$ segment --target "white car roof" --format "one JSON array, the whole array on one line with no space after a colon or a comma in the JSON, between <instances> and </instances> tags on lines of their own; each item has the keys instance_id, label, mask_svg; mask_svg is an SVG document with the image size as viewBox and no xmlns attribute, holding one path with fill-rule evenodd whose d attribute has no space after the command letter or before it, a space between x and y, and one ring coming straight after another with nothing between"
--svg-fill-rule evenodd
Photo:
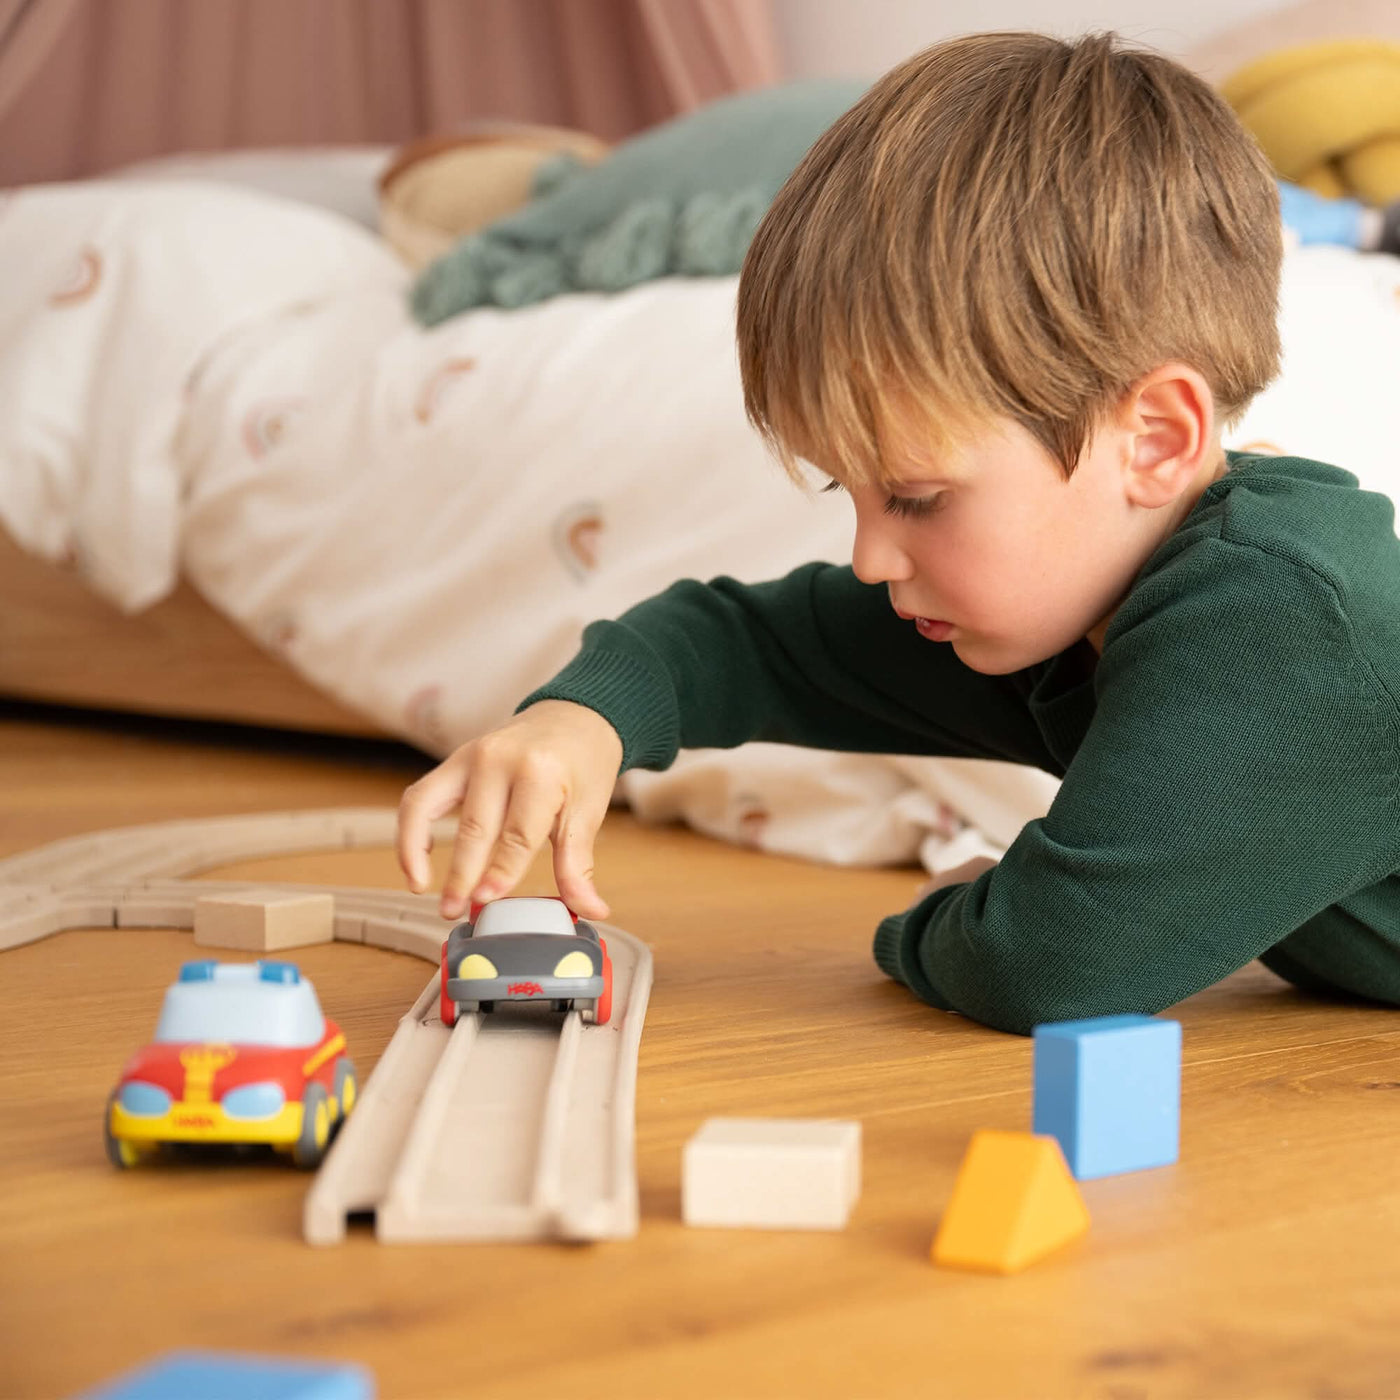
<instances>
[{"instance_id":1,"label":"white car roof","mask_svg":"<svg viewBox=\"0 0 1400 1400\"><path fill-rule=\"evenodd\" d=\"M575 935L576 929L566 906L560 899L537 897L511 897L493 901L483 907L473 927L473 937L521 933Z\"/></svg>"},{"instance_id":2,"label":"white car roof","mask_svg":"<svg viewBox=\"0 0 1400 1400\"><path fill-rule=\"evenodd\" d=\"M260 963L241 965L227 964L211 965L208 974L189 981L185 974L166 991L154 1038L158 1042L216 1041L292 1048L317 1043L325 1032L324 1018L311 984L298 976L296 981L269 981L262 973Z\"/></svg>"}]
</instances>

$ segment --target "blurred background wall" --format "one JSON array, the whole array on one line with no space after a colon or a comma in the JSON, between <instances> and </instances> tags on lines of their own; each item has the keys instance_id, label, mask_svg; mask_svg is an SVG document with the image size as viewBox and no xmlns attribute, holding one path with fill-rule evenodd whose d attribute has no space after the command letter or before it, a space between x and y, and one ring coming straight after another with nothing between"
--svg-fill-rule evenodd
<instances>
[{"instance_id":1,"label":"blurred background wall","mask_svg":"<svg viewBox=\"0 0 1400 1400\"><path fill-rule=\"evenodd\" d=\"M944 37L970 30L1033 29L1069 34L1089 29L1116 29L1134 41L1178 55L1217 31L1259 14L1279 9L1278 0L1159 0L976 0L771 0L781 63L785 73L795 76L878 74L917 50Z\"/></svg>"},{"instance_id":2,"label":"blurred background wall","mask_svg":"<svg viewBox=\"0 0 1400 1400\"><path fill-rule=\"evenodd\" d=\"M255 147L400 143L492 117L576 128L613 141L724 94L789 78L823 75L874 76L927 43L969 29L1027 27L1066 33L1109 27L1175 54L1213 32L1275 7L1270 0L985 0L605 0L0 0L0 185L81 177L163 153Z\"/></svg>"}]
</instances>

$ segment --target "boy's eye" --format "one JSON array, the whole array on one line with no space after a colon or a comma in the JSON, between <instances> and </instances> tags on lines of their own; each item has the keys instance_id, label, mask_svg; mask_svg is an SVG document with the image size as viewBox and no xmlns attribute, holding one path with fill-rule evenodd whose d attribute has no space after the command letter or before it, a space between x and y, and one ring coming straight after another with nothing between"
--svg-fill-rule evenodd
<instances>
[{"instance_id":1,"label":"boy's eye","mask_svg":"<svg viewBox=\"0 0 1400 1400\"><path fill-rule=\"evenodd\" d=\"M921 518L926 517L942 509L945 503L946 491L940 491L931 496L904 498L890 495L883 506L884 514L904 518ZM842 491L846 488L838 481L832 480L820 489L825 493Z\"/></svg>"},{"instance_id":2,"label":"boy's eye","mask_svg":"<svg viewBox=\"0 0 1400 1400\"><path fill-rule=\"evenodd\" d=\"M905 518L922 518L930 515L942 508L947 492L939 492L929 497L905 498L893 496L888 497L883 508L887 515Z\"/></svg>"}]
</instances>

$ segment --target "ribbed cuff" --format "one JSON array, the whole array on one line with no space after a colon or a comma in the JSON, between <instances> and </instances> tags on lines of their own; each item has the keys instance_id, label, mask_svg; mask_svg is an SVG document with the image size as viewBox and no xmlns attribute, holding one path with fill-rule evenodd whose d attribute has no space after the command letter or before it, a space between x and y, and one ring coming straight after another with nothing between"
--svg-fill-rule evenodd
<instances>
[{"instance_id":1,"label":"ribbed cuff","mask_svg":"<svg viewBox=\"0 0 1400 1400\"><path fill-rule=\"evenodd\" d=\"M619 772L634 768L666 769L674 761L679 749L679 718L673 696L635 659L620 652L584 649L551 680L527 696L516 708L516 713L539 701L550 699L570 701L594 710L612 725L623 742L623 755Z\"/></svg>"},{"instance_id":2,"label":"ribbed cuff","mask_svg":"<svg viewBox=\"0 0 1400 1400\"><path fill-rule=\"evenodd\" d=\"M908 986L907 979L901 974L900 961L900 948L904 931L904 914L896 914L884 918L877 927L873 948L875 962L886 975Z\"/></svg>"},{"instance_id":3,"label":"ribbed cuff","mask_svg":"<svg viewBox=\"0 0 1400 1400\"><path fill-rule=\"evenodd\" d=\"M931 981L919 961L920 923L911 930L909 922L917 910L925 920L931 917L931 909L948 898L948 891L958 887L945 887L909 909L882 919L877 927L873 949L876 963L888 976L908 988L916 997L934 1007L946 1010L955 1009L946 997ZM904 961L906 950L910 961Z\"/></svg>"}]
</instances>

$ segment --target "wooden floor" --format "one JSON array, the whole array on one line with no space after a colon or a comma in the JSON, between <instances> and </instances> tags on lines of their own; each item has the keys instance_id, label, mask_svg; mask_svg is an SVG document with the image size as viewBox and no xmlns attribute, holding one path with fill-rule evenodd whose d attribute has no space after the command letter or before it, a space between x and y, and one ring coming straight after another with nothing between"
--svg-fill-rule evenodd
<instances>
[{"instance_id":1,"label":"wooden floor","mask_svg":"<svg viewBox=\"0 0 1400 1400\"><path fill-rule=\"evenodd\" d=\"M874 921L909 898L916 871L836 871L733 849L676 829L645 829L614 812L599 847L600 881L617 923L653 945L657 975L640 1058L637 1131L642 1220L636 1240L589 1246L380 1246L359 1227L344 1246L319 1251L300 1242L299 1219L307 1178L279 1162L186 1165L116 1173L101 1150L101 1107L124 1059L149 1036L162 992L192 945L170 930L75 931L0 955L0 1395L65 1397L174 1347L200 1346L357 1361L374 1370L382 1397L1104 1397L1400 1397L1400 1018L1389 1012L1308 1001L1256 966L1178 1008L1185 1032L1181 1162L1169 1168L1082 1184L1094 1223L1083 1240L1018 1277L995 1278L934 1269L927 1251L970 1134L979 1127L1029 1128L1031 1044L925 1008L875 970L869 947ZM427 762L406 750L100 720L0 709L0 856L101 827L215 814L395 802ZM681 1146L705 1118L714 1114L842 1116L864 1124L864 1194L842 1233L756 1233L689 1230L679 1222ZM298 955L366 1073L431 970L424 962L359 946L329 946ZM398 887L398 870L388 850L287 857L222 867L214 874ZM541 862L526 892L551 890Z\"/></svg>"}]
</instances>

